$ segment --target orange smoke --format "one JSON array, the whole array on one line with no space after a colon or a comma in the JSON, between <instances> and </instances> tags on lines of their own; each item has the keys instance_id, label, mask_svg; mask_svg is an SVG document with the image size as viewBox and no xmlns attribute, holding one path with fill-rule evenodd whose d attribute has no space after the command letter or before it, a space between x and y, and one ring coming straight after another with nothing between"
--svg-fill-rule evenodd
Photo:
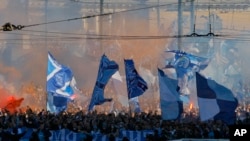
<instances>
[{"instance_id":1,"label":"orange smoke","mask_svg":"<svg viewBox=\"0 0 250 141\"><path fill-rule=\"evenodd\" d=\"M30 94L36 96L34 95L38 92L37 91L36 89L37 89L35 85L32 83L27 83L29 84L25 84L25 85L21 87L21 92L26 94Z\"/></svg>"},{"instance_id":2,"label":"orange smoke","mask_svg":"<svg viewBox=\"0 0 250 141\"><path fill-rule=\"evenodd\" d=\"M7 110L11 113L14 113L21 104L24 99L25 98L20 98L18 99L13 96L5 89L4 88L0 88L1 99L0 108L3 108Z\"/></svg>"},{"instance_id":3,"label":"orange smoke","mask_svg":"<svg viewBox=\"0 0 250 141\"><path fill-rule=\"evenodd\" d=\"M106 53L110 59L115 60L119 65L122 74L124 74L124 59L134 59L136 65L142 65L146 68L151 70L155 74L157 70L156 65L160 59L162 52L164 52L168 39L156 39L120 40L85 40L87 41L80 40L76 40L73 42L65 42L60 39L56 40L50 39L54 41L46 40L46 44L36 40L30 40L30 49L20 49L15 51L24 54L19 58L14 60L15 68L7 66L8 64L4 65L0 63L0 74L4 76L8 83L14 83L18 92L18 96L26 98L22 103L22 105L28 105L31 107L46 107L46 81L47 59L47 52L50 51L59 63L69 66L73 70L78 86L86 90L90 91L88 97L91 97L92 92L96 79L97 72L99 65L99 60L103 52ZM126 23L124 24L123 15L114 17L114 18L110 26L110 22L103 22L103 34L127 36L150 36L165 35L169 33L167 28L159 30L157 26L153 28L149 27L148 19L140 18L131 19L131 18L126 19ZM0 103L2 107L7 105L7 100ZM78 41L83 52L76 52L79 50L78 45ZM81 55L81 57L76 57L75 52ZM40 92L36 86L40 86L42 90ZM101 50L99 56L97 50ZM94 51L94 55L90 54ZM0 95L2 98L2 92ZM101 45L97 43L102 43Z\"/></svg>"},{"instance_id":4,"label":"orange smoke","mask_svg":"<svg viewBox=\"0 0 250 141\"><path fill-rule=\"evenodd\" d=\"M17 99L15 97L11 96L9 98L8 96L7 103L7 104L4 108L10 112L12 114L16 112L18 107L20 107L21 104L24 99L25 98L21 98Z\"/></svg>"},{"instance_id":5,"label":"orange smoke","mask_svg":"<svg viewBox=\"0 0 250 141\"><path fill-rule=\"evenodd\" d=\"M4 65L0 62L0 74L4 75L5 76L6 76L7 81L11 81L18 80L21 78L21 74L16 68L12 67L11 67Z\"/></svg>"},{"instance_id":6,"label":"orange smoke","mask_svg":"<svg viewBox=\"0 0 250 141\"><path fill-rule=\"evenodd\" d=\"M1 98L0 107L3 108L6 104L7 106L7 102L8 96L12 95L5 89L0 87L0 94Z\"/></svg>"}]
</instances>

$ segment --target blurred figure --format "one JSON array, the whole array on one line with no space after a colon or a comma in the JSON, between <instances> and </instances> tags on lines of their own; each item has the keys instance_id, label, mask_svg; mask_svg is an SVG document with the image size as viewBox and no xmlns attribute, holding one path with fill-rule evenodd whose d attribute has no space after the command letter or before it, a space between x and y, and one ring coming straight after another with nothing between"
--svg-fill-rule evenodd
<instances>
[{"instance_id":1,"label":"blurred figure","mask_svg":"<svg viewBox=\"0 0 250 141\"><path fill-rule=\"evenodd\" d=\"M26 131L22 132L23 133L19 133L19 131L20 129L15 127L15 128L12 129L12 132L8 132L8 131L3 133L6 134L4 136L8 137L9 141L20 141L20 140L26 133Z\"/></svg>"}]
</instances>

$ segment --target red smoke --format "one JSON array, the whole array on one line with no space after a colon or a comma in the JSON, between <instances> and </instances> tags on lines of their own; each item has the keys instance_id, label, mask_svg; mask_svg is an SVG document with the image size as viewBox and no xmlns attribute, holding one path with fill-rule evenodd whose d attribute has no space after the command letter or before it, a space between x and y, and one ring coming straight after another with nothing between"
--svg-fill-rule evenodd
<instances>
[{"instance_id":1,"label":"red smoke","mask_svg":"<svg viewBox=\"0 0 250 141\"><path fill-rule=\"evenodd\" d=\"M24 99L25 98L20 98L18 99L11 95L6 89L2 88L0 88L1 100L0 107L9 111L11 114L15 112L16 110L17 112L17 108L20 107L21 104Z\"/></svg>"},{"instance_id":2,"label":"red smoke","mask_svg":"<svg viewBox=\"0 0 250 141\"><path fill-rule=\"evenodd\" d=\"M21 104L24 99L25 98L21 98L17 99L15 97L11 96L9 98L8 96L7 103L7 104L4 108L7 110L11 113L12 113L16 112L18 107L20 107Z\"/></svg>"}]
</instances>

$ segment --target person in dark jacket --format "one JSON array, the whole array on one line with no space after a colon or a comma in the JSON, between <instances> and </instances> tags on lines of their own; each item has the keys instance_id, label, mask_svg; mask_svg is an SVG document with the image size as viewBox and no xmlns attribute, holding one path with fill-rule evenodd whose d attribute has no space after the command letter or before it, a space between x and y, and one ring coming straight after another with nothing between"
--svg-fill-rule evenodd
<instances>
[{"instance_id":1,"label":"person in dark jacket","mask_svg":"<svg viewBox=\"0 0 250 141\"><path fill-rule=\"evenodd\" d=\"M4 134L8 137L10 141L20 141L20 140L26 133L26 131L22 132L23 133L18 133L18 128L14 128L13 127L12 132L5 132Z\"/></svg>"},{"instance_id":2,"label":"person in dark jacket","mask_svg":"<svg viewBox=\"0 0 250 141\"><path fill-rule=\"evenodd\" d=\"M0 127L0 141L9 141L9 139L6 133L7 133L7 129L5 128Z\"/></svg>"},{"instance_id":3,"label":"person in dark jacket","mask_svg":"<svg viewBox=\"0 0 250 141\"><path fill-rule=\"evenodd\" d=\"M37 129L33 129L33 131L29 140L30 141L39 141L38 130Z\"/></svg>"}]
</instances>

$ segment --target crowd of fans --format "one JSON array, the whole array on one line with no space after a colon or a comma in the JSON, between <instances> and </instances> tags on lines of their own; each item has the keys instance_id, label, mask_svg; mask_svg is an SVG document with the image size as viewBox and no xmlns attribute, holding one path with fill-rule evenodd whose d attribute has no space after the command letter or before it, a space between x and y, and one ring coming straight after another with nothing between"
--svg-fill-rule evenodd
<instances>
[{"instance_id":1,"label":"crowd of fans","mask_svg":"<svg viewBox=\"0 0 250 141\"><path fill-rule=\"evenodd\" d=\"M229 137L229 127L221 121L216 121L212 120L204 122L200 122L197 109L187 110L186 109L182 116L179 120L166 121L162 120L160 115L155 112L150 112L146 113L144 112L131 114L123 111L118 112L114 111L109 113L98 113L95 111L87 113L79 109L73 113L65 111L56 115L45 110L35 111L29 107L24 111L19 111L11 115L8 111L1 109L0 114L0 141L18 141L25 133L27 128L32 128L33 130L29 140L32 141L49 141L51 134L51 130L69 129L70 130L81 134L82 140L93 140L93 134L98 133L108 135L110 141L115 140L115 137L118 137L121 130L132 130L136 131L145 130L153 130L155 134L150 134L146 136L146 140L150 141L153 140L163 141L167 140L185 138L228 139ZM238 120L237 118L236 124L250 124L250 117L248 114L249 111L240 106L237 110ZM124 141L129 139L126 137L122 137Z\"/></svg>"}]
</instances>

